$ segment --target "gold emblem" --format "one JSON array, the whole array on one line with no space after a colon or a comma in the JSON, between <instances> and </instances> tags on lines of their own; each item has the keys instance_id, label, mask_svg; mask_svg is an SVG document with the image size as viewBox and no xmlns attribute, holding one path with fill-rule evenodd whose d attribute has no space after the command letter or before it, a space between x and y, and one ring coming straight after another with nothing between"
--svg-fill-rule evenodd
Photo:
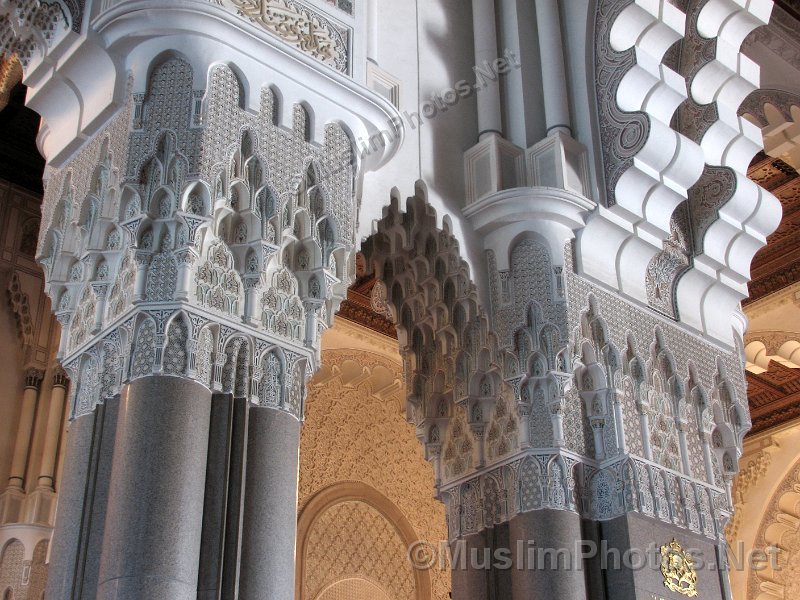
<instances>
[{"instance_id":1,"label":"gold emblem","mask_svg":"<svg viewBox=\"0 0 800 600\"><path fill-rule=\"evenodd\" d=\"M661 571L664 577L664 586L670 590L691 597L697 597L697 575L694 569L691 557L681 546L674 537L670 545L663 545L660 549L662 557L661 566Z\"/></svg>"}]
</instances>

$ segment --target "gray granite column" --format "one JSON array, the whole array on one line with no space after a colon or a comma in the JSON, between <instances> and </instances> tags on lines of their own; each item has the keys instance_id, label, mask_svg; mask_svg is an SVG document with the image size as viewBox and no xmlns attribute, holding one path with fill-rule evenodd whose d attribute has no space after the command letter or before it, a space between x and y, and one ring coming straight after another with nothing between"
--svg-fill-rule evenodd
<instances>
[{"instance_id":1,"label":"gray granite column","mask_svg":"<svg viewBox=\"0 0 800 600\"><path fill-rule=\"evenodd\" d=\"M604 572L609 600L650 600L655 597L671 600L680 600L688 597L665 587L665 578L661 570L662 555L660 549L675 539L685 551L690 551L695 562L697 599L728 599L730 594L726 571L715 568L720 562L719 547L714 540L673 524L666 523L638 513L631 512L614 519L599 523L600 536L606 547L601 556L607 557Z\"/></svg>"},{"instance_id":2,"label":"gray granite column","mask_svg":"<svg viewBox=\"0 0 800 600\"><path fill-rule=\"evenodd\" d=\"M561 598L573 600L583 600L587 599L585 572L584 566L579 559L580 548L579 543L582 538L581 521L578 514L567 511L545 509L520 514L509 521L510 543L513 557L512 580L512 596L514 600L530 598Z\"/></svg>"},{"instance_id":3,"label":"gray granite column","mask_svg":"<svg viewBox=\"0 0 800 600\"><path fill-rule=\"evenodd\" d=\"M251 406L249 410L249 422L242 540L239 600L293 600L295 595L295 564L300 423L294 416L275 409Z\"/></svg>"},{"instance_id":4,"label":"gray granite column","mask_svg":"<svg viewBox=\"0 0 800 600\"><path fill-rule=\"evenodd\" d=\"M229 478L230 444L232 414L232 400L229 394L214 394L212 398L211 418L203 515L203 522L197 600L217 600L220 596L222 572L223 548L228 538L228 534L225 530L225 517L227 497L227 483ZM237 597L233 593L230 597Z\"/></svg>"},{"instance_id":5,"label":"gray granite column","mask_svg":"<svg viewBox=\"0 0 800 600\"><path fill-rule=\"evenodd\" d=\"M74 420L68 428L63 472L58 486L59 501L51 547L46 600L76 600L86 598L95 598L99 557L102 544L119 400L111 399L104 405L99 405L94 413L85 415Z\"/></svg>"},{"instance_id":6,"label":"gray granite column","mask_svg":"<svg viewBox=\"0 0 800 600\"><path fill-rule=\"evenodd\" d=\"M452 596L453 600L489 600L489 571L485 566L487 543L484 531L461 537L451 544L451 562Z\"/></svg>"},{"instance_id":7,"label":"gray granite column","mask_svg":"<svg viewBox=\"0 0 800 600\"><path fill-rule=\"evenodd\" d=\"M197 591L211 406L211 392L204 387L187 379L154 376L136 380L123 390L120 407L102 552L97 600L197 600Z\"/></svg>"},{"instance_id":8,"label":"gray granite column","mask_svg":"<svg viewBox=\"0 0 800 600\"><path fill-rule=\"evenodd\" d=\"M227 494L221 589L223 598L239 598L239 576L241 564L244 504L245 473L249 410L249 404L246 399L232 399L231 421L229 441L229 458L227 484Z\"/></svg>"},{"instance_id":9,"label":"gray granite column","mask_svg":"<svg viewBox=\"0 0 800 600\"><path fill-rule=\"evenodd\" d=\"M72 600L76 580L76 569L81 541L81 527L88 477L90 470L92 444L95 430L95 414L90 414L79 418L71 423L67 432L66 449L62 479L59 491L59 502L54 531L51 544L51 558L49 566L46 596L46 600Z\"/></svg>"}]
</instances>

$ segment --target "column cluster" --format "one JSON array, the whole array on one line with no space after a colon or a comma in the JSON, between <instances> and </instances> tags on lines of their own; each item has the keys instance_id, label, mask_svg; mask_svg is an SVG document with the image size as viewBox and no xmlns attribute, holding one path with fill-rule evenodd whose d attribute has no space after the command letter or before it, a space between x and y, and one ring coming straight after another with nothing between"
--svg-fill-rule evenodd
<instances>
[{"instance_id":1,"label":"column cluster","mask_svg":"<svg viewBox=\"0 0 800 600\"><path fill-rule=\"evenodd\" d=\"M257 113L244 110L243 83L229 66L209 67L207 89L195 89L195 70L185 59L169 55L155 60L143 93L132 93L125 108L67 165L52 172L45 197L38 255L63 333L59 355L71 379L67 478L62 494L69 506L59 513L48 598L67 598L70 589L90 590L103 598L191 598L220 589L239 590L248 597L289 598L293 596L297 457L306 381L318 364L319 342L345 294L354 269L355 173L350 141L339 124L325 126L323 139L315 140L309 109L295 104L290 129L276 122L281 109L275 90L263 88ZM143 497L153 505L147 527L140 526ZM45 460L41 481L52 477L52 464ZM35 389L26 392L25 408L35 401ZM152 451L164 466L154 470ZM168 531L170 541L152 546Z\"/></svg>"}]
</instances>

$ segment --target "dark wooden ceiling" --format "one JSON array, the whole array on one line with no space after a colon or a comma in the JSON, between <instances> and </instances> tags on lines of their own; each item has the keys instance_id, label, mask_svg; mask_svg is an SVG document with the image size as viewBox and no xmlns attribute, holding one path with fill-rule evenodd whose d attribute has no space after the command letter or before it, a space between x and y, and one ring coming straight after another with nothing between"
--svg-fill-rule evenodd
<instances>
[{"instance_id":1,"label":"dark wooden ceiling","mask_svg":"<svg viewBox=\"0 0 800 600\"><path fill-rule=\"evenodd\" d=\"M748 304L780 290L800 280L800 176L791 166L779 159L760 153L753 161L748 172L749 177L774 194L782 204L783 216L780 226L768 239L768 244L757 253L751 268L750 297L743 304ZM793 419L800 417L800 369L792 369L772 360L766 373L757 374L747 371L748 397L753 425L750 436Z\"/></svg>"},{"instance_id":2,"label":"dark wooden ceiling","mask_svg":"<svg viewBox=\"0 0 800 600\"><path fill-rule=\"evenodd\" d=\"M783 210L783 215L780 226L768 239L768 244L757 253L751 267L750 297L744 302L745 305L797 282L800 274L800 176L791 166L779 159L767 156L762 152L754 159L748 172L749 177L763 187L771 192L780 200Z\"/></svg>"}]
</instances>

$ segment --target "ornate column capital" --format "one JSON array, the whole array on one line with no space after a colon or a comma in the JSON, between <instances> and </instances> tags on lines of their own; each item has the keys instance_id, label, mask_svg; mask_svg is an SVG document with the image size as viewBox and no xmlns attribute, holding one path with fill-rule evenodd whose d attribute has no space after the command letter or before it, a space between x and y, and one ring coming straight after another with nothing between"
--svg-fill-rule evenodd
<instances>
[{"instance_id":1,"label":"ornate column capital","mask_svg":"<svg viewBox=\"0 0 800 600\"><path fill-rule=\"evenodd\" d=\"M59 365L55 365L53 371L53 385L56 386L66 388L69 383L69 379L67 374L65 370Z\"/></svg>"},{"instance_id":2,"label":"ornate column capital","mask_svg":"<svg viewBox=\"0 0 800 600\"><path fill-rule=\"evenodd\" d=\"M41 383L44 377L44 373L41 369L32 367L27 369L25 373L25 384L26 388L36 389L37 391L40 389Z\"/></svg>"}]
</instances>

